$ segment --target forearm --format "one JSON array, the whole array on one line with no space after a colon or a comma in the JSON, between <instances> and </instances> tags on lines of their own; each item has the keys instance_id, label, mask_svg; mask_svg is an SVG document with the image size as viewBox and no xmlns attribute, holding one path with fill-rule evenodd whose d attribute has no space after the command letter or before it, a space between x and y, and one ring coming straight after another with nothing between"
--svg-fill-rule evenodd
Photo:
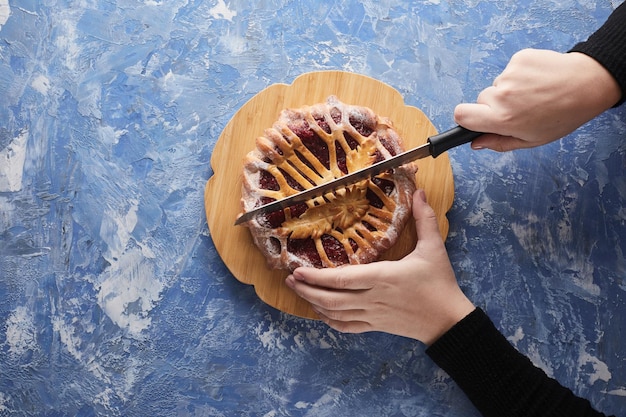
<instances>
[{"instance_id":1,"label":"forearm","mask_svg":"<svg viewBox=\"0 0 626 417\"><path fill-rule=\"evenodd\" d=\"M620 86L622 93L622 98L618 104L623 103L626 98L626 3L622 3L611 15L605 23L595 33L591 35L587 41L575 45L570 52L581 52L593 58L597 61L610 73Z\"/></svg>"},{"instance_id":2,"label":"forearm","mask_svg":"<svg viewBox=\"0 0 626 417\"><path fill-rule=\"evenodd\" d=\"M497 416L521 417L558 416L605 416L593 409L587 400L577 397L569 390L547 375L513 347L495 327L491 321L482 310L476 309L427 349L427 354L445 371L453 378L481 413L486 417Z\"/></svg>"}]
</instances>

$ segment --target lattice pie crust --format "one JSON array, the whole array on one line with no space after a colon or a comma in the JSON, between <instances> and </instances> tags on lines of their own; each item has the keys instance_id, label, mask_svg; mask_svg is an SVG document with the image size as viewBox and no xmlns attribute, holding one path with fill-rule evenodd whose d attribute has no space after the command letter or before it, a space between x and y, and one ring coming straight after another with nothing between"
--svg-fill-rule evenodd
<instances>
[{"instance_id":1,"label":"lattice pie crust","mask_svg":"<svg viewBox=\"0 0 626 417\"><path fill-rule=\"evenodd\" d=\"M265 256L269 267L292 270L299 266L328 267L372 262L394 244L411 213L412 194L415 190L415 174L417 169L414 164L407 164L399 168L333 193L268 214L260 216L246 223L255 243ZM269 202L331 180L402 152L402 141L388 119L378 116L368 108L344 104L332 95L327 102L301 108L283 110L277 122L256 140L256 148L245 157L243 170L242 207L244 212Z\"/></svg>"}]
</instances>

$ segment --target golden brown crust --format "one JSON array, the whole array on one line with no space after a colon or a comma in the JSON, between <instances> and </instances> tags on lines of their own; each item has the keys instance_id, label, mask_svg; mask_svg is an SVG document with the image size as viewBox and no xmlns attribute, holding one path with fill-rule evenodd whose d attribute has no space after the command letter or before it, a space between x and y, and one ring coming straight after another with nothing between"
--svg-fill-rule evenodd
<instances>
[{"instance_id":1,"label":"golden brown crust","mask_svg":"<svg viewBox=\"0 0 626 417\"><path fill-rule=\"evenodd\" d=\"M335 267L345 263L356 264L372 262L383 252L394 244L411 213L412 194L415 190L415 164L407 164L393 171L381 174L374 179L364 180L345 189L306 202L306 206L287 208L270 218L261 216L246 222L255 243L265 256L270 268L294 270L298 266ZM244 158L242 197L242 208L245 212L273 200L282 198L318 184L326 182L369 165L381 159L386 159L403 151L401 139L392 127L389 120L378 116L369 108L347 105L331 95L327 102L295 109L284 110L275 124L256 140L256 148Z\"/></svg>"}]
</instances>

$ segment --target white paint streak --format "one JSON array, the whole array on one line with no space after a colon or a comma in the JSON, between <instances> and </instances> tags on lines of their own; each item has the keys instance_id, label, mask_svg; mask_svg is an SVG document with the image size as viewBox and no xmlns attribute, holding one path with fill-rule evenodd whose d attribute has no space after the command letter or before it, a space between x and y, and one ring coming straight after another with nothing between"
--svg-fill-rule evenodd
<instances>
[{"instance_id":1,"label":"white paint streak","mask_svg":"<svg viewBox=\"0 0 626 417\"><path fill-rule=\"evenodd\" d=\"M9 5L8 0L0 0L0 30L2 29L2 25L4 25L8 20L11 13L11 10Z\"/></svg>"},{"instance_id":2,"label":"white paint streak","mask_svg":"<svg viewBox=\"0 0 626 417\"><path fill-rule=\"evenodd\" d=\"M523 329L520 326L516 331L514 335L507 338L507 340L516 346L525 336Z\"/></svg>"},{"instance_id":3,"label":"white paint streak","mask_svg":"<svg viewBox=\"0 0 626 417\"><path fill-rule=\"evenodd\" d=\"M106 388L106 389L98 394L94 398L94 403L99 405L103 407L108 410L113 410L111 405L116 396L114 391L110 388Z\"/></svg>"},{"instance_id":4,"label":"white paint streak","mask_svg":"<svg viewBox=\"0 0 626 417\"><path fill-rule=\"evenodd\" d=\"M237 11L231 11L226 4L224 0L218 0L218 3L214 7L209 10L210 16L216 19L224 19L230 21L237 15Z\"/></svg>"},{"instance_id":5,"label":"white paint streak","mask_svg":"<svg viewBox=\"0 0 626 417\"><path fill-rule=\"evenodd\" d=\"M154 277L153 266L145 259L141 249L135 248L126 252L105 271L101 277L102 281L98 289L98 304L107 315L116 325L137 337L152 324L149 314L160 297L164 284Z\"/></svg>"},{"instance_id":6,"label":"white paint streak","mask_svg":"<svg viewBox=\"0 0 626 417\"><path fill-rule=\"evenodd\" d=\"M270 350L276 349L281 350L285 350L286 348L282 341L289 337L289 335L282 326L275 324L277 323L272 322L267 330L264 330L261 324L255 329L257 337L262 344L265 349Z\"/></svg>"},{"instance_id":7,"label":"white paint streak","mask_svg":"<svg viewBox=\"0 0 626 417\"><path fill-rule=\"evenodd\" d=\"M236 34L226 34L220 37L220 44L227 50L230 55L235 56L240 56L246 53L248 47L245 38Z\"/></svg>"},{"instance_id":8,"label":"white paint streak","mask_svg":"<svg viewBox=\"0 0 626 417\"><path fill-rule=\"evenodd\" d=\"M6 340L9 347L9 354L13 356L19 356L30 350L36 350L36 344L34 320L28 308L23 306L19 306L12 313L7 320L6 325Z\"/></svg>"},{"instance_id":9,"label":"white paint streak","mask_svg":"<svg viewBox=\"0 0 626 417\"><path fill-rule=\"evenodd\" d=\"M138 220L137 214L139 202L136 200L131 200L129 209L124 213L119 213L113 210L108 210L104 212L100 230L100 236L108 244L108 250L105 256L109 261L114 261L120 257L124 251Z\"/></svg>"},{"instance_id":10,"label":"white paint streak","mask_svg":"<svg viewBox=\"0 0 626 417\"><path fill-rule=\"evenodd\" d=\"M480 199L473 208L472 212L466 217L466 221L473 226L483 226L488 224L488 216L485 215L494 213L494 209L493 207L492 200L486 197L480 197Z\"/></svg>"},{"instance_id":11,"label":"white paint streak","mask_svg":"<svg viewBox=\"0 0 626 417\"><path fill-rule=\"evenodd\" d=\"M617 389L606 392L606 394L611 395L619 396L622 397L626 397L626 388L620 388L618 389ZM1 411L1 407L0 409Z\"/></svg>"},{"instance_id":12,"label":"white paint streak","mask_svg":"<svg viewBox=\"0 0 626 417\"><path fill-rule=\"evenodd\" d=\"M527 352L527 356L531 361L534 365L541 369L550 377L554 377L554 371L551 365L543 359L539 350L536 344L532 343L528 347Z\"/></svg>"},{"instance_id":13,"label":"white paint streak","mask_svg":"<svg viewBox=\"0 0 626 417\"><path fill-rule=\"evenodd\" d=\"M307 412L304 416L312 416L317 415L319 408L329 404L336 403L338 402L341 395L342 395L343 391L337 388L332 388L320 397L311 407L312 409Z\"/></svg>"},{"instance_id":14,"label":"white paint streak","mask_svg":"<svg viewBox=\"0 0 626 417\"><path fill-rule=\"evenodd\" d=\"M329 342L323 335L321 335L319 331L315 329L311 329L311 331L306 333L307 338L309 343L313 345L317 345L320 349L328 349L332 347L332 342L336 342L336 339L332 333L325 333L333 340Z\"/></svg>"},{"instance_id":15,"label":"white paint streak","mask_svg":"<svg viewBox=\"0 0 626 417\"><path fill-rule=\"evenodd\" d=\"M603 362L596 357L589 354L585 352L581 352L579 358L578 365L582 368L590 364L593 369L593 372L589 372L589 384L592 385L599 380L607 382L612 378L612 375L608 368L607 364Z\"/></svg>"},{"instance_id":16,"label":"white paint streak","mask_svg":"<svg viewBox=\"0 0 626 417\"><path fill-rule=\"evenodd\" d=\"M82 360L84 353L81 349L82 341L81 337L76 334L76 330L71 324L67 324L61 317L53 317L51 320L53 330L58 334L61 341L69 353L78 361Z\"/></svg>"},{"instance_id":17,"label":"white paint streak","mask_svg":"<svg viewBox=\"0 0 626 417\"><path fill-rule=\"evenodd\" d=\"M29 135L27 130L23 130L6 148L0 150L0 192L13 192L22 190L22 181L26 152L27 139Z\"/></svg>"},{"instance_id":18,"label":"white paint streak","mask_svg":"<svg viewBox=\"0 0 626 417\"><path fill-rule=\"evenodd\" d=\"M80 16L71 16L71 13L79 13L80 9L73 12L68 12L70 15L58 22L55 29L59 30L59 34L56 38L55 45L62 54L62 59L67 69L72 73L77 73L79 57L81 50L78 44L79 35L78 34L74 22L79 20Z\"/></svg>"},{"instance_id":19,"label":"white paint streak","mask_svg":"<svg viewBox=\"0 0 626 417\"><path fill-rule=\"evenodd\" d=\"M9 404L10 399L9 395L0 392L0 413L7 413L9 412L9 408L7 406L8 402Z\"/></svg>"},{"instance_id":20,"label":"white paint streak","mask_svg":"<svg viewBox=\"0 0 626 417\"><path fill-rule=\"evenodd\" d=\"M46 77L43 75L38 75L31 83L31 87L32 87L41 94L45 96L47 95L50 88L50 80Z\"/></svg>"}]
</instances>

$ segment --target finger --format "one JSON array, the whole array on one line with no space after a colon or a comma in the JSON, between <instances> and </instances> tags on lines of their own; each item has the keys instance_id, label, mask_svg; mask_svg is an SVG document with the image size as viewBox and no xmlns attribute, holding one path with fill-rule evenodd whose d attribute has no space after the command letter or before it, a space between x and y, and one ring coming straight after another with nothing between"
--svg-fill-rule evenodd
<instances>
[{"instance_id":1,"label":"finger","mask_svg":"<svg viewBox=\"0 0 626 417\"><path fill-rule=\"evenodd\" d=\"M502 73L494 78L494 80L492 84L493 87L498 87L503 77L502 78Z\"/></svg>"},{"instance_id":2,"label":"finger","mask_svg":"<svg viewBox=\"0 0 626 417\"><path fill-rule=\"evenodd\" d=\"M360 321L341 321L332 319L320 313L318 314L319 318L330 327L340 332L345 333L362 333L375 330L369 323Z\"/></svg>"},{"instance_id":3,"label":"finger","mask_svg":"<svg viewBox=\"0 0 626 417\"><path fill-rule=\"evenodd\" d=\"M517 149L528 148L532 146L530 142L509 136L504 136L493 134L485 134L474 140L471 145L473 149L477 150L482 149L490 149L499 152L505 152Z\"/></svg>"},{"instance_id":4,"label":"finger","mask_svg":"<svg viewBox=\"0 0 626 417\"><path fill-rule=\"evenodd\" d=\"M495 85L486 88L480 92L476 100L476 104L482 104L490 106L495 100L498 96L500 89Z\"/></svg>"},{"instance_id":5,"label":"finger","mask_svg":"<svg viewBox=\"0 0 626 417\"><path fill-rule=\"evenodd\" d=\"M427 202L424 190L417 190L413 196L413 214L415 221L418 240L428 242L428 241L441 242L441 236L439 230L438 221L435 213L431 206Z\"/></svg>"},{"instance_id":6,"label":"finger","mask_svg":"<svg viewBox=\"0 0 626 417\"><path fill-rule=\"evenodd\" d=\"M477 132L494 133L499 133L492 109L489 105L480 103L461 103L456 106L454 112L454 119L457 124L466 128Z\"/></svg>"},{"instance_id":7,"label":"finger","mask_svg":"<svg viewBox=\"0 0 626 417\"><path fill-rule=\"evenodd\" d=\"M286 285L292 289L296 294L313 305L325 311L360 309L363 303L367 303L367 300L363 300L360 295L362 291L339 291L311 285L302 281L297 280L292 274L286 278Z\"/></svg>"},{"instance_id":8,"label":"finger","mask_svg":"<svg viewBox=\"0 0 626 417\"><path fill-rule=\"evenodd\" d=\"M317 305L312 305L313 310L319 315L327 318L334 321L341 322L363 322L368 323L366 310L362 309L334 310L329 310Z\"/></svg>"},{"instance_id":9,"label":"finger","mask_svg":"<svg viewBox=\"0 0 626 417\"><path fill-rule=\"evenodd\" d=\"M363 290L373 288L375 279L379 274L379 269L378 262L366 265L348 265L336 268L325 268L321 269L302 267L294 270L293 275L296 280L304 282L310 285L332 289L345 290Z\"/></svg>"}]
</instances>

